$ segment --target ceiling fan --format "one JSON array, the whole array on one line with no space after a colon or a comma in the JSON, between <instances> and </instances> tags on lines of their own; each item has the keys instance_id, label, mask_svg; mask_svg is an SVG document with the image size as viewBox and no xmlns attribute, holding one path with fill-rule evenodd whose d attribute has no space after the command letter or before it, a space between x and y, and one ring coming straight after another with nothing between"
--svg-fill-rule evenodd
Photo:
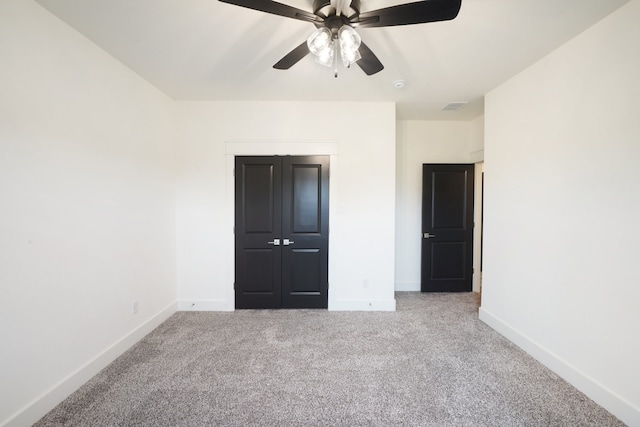
<instances>
[{"instance_id":1,"label":"ceiling fan","mask_svg":"<svg viewBox=\"0 0 640 427\"><path fill-rule=\"evenodd\" d=\"M336 78L338 57L347 68L355 62L367 75L373 75L385 67L367 45L363 43L354 28L399 26L450 20L458 15L462 0L426 0L402 4L366 12L360 13L361 0L313 0L313 12L309 12L271 0L218 0L225 3L312 23L317 28L309 38L291 51L272 67L286 71L310 53L314 55L318 63L334 68Z\"/></svg>"}]
</instances>

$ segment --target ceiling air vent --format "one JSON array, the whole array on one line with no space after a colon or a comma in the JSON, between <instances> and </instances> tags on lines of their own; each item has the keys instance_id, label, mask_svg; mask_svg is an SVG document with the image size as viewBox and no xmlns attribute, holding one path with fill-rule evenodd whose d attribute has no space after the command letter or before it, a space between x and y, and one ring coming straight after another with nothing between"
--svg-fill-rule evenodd
<instances>
[{"instance_id":1,"label":"ceiling air vent","mask_svg":"<svg viewBox=\"0 0 640 427\"><path fill-rule=\"evenodd\" d=\"M468 102L451 102L441 109L444 111L457 111L461 109L468 104L466 103Z\"/></svg>"}]
</instances>

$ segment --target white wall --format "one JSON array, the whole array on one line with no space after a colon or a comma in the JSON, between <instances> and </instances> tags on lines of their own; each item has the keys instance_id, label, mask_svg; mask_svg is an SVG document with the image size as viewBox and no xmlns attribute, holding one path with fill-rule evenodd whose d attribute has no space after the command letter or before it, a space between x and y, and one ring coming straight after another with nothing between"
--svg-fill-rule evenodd
<instances>
[{"instance_id":1,"label":"white wall","mask_svg":"<svg viewBox=\"0 0 640 427\"><path fill-rule=\"evenodd\" d=\"M175 307L175 225L173 165L174 115L172 101L32 1L2 0L0 6L0 296L2 303L0 311L0 425L30 425L173 311ZM132 302L139 302L139 313L132 315Z\"/></svg>"},{"instance_id":2,"label":"white wall","mask_svg":"<svg viewBox=\"0 0 640 427\"><path fill-rule=\"evenodd\" d=\"M640 158L640 124L638 109L640 94L640 0L634 0L486 96L485 183L485 258L481 318L542 361L629 425L640 426L640 370L637 363L640 350L640 271L637 265L640 258L640 180L638 173Z\"/></svg>"},{"instance_id":3,"label":"white wall","mask_svg":"<svg viewBox=\"0 0 640 427\"><path fill-rule=\"evenodd\" d=\"M396 254L395 289L399 291L420 291L421 220L422 200L422 163L472 163L476 161L478 153L483 147L482 131L483 116L471 121L462 122L456 121L400 121L397 126L396 161L397 174L396 193Z\"/></svg>"},{"instance_id":4,"label":"white wall","mask_svg":"<svg viewBox=\"0 0 640 427\"><path fill-rule=\"evenodd\" d=\"M391 103L214 102L179 102L178 106L181 137L177 201L178 283L178 304L180 309L211 309L232 310L234 306L233 291L233 181L232 163L234 154L331 154L329 265L329 310L395 310L394 285L395 179L395 106Z\"/></svg>"}]
</instances>

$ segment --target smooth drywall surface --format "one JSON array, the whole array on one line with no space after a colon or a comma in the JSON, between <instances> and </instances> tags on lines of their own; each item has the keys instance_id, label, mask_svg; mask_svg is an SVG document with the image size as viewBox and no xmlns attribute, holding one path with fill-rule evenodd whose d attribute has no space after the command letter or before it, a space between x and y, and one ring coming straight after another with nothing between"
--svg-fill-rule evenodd
<instances>
[{"instance_id":1,"label":"smooth drywall surface","mask_svg":"<svg viewBox=\"0 0 640 427\"><path fill-rule=\"evenodd\" d=\"M34 2L22 0L0 1L0 259L0 340L2 344L0 370L0 424L30 425L111 359L138 338L175 307L175 218L173 152L173 102ZM138 313L133 314L136 301Z\"/></svg>"},{"instance_id":2,"label":"smooth drywall surface","mask_svg":"<svg viewBox=\"0 0 640 427\"><path fill-rule=\"evenodd\" d=\"M394 287L395 184L395 107L392 103L217 102L182 102L178 104L181 135L177 199L178 297L180 309L233 309L233 172L229 166L235 154L331 154L331 190L329 256L329 310L395 310Z\"/></svg>"},{"instance_id":3,"label":"smooth drywall surface","mask_svg":"<svg viewBox=\"0 0 640 427\"><path fill-rule=\"evenodd\" d=\"M421 220L422 202L422 163L472 163L471 154L482 149L483 144L481 129L484 121L480 118L469 122L441 121L399 121L397 127L397 141L396 164L397 169L396 196L396 260L395 289L399 291L420 291Z\"/></svg>"},{"instance_id":4,"label":"smooth drywall surface","mask_svg":"<svg viewBox=\"0 0 640 427\"><path fill-rule=\"evenodd\" d=\"M529 351L629 425L640 426L640 370L637 363L640 350L640 271L637 265L640 258L640 181L638 174L640 155L640 123L637 104L640 97L640 0L634 0L486 96L485 183L485 234L482 318Z\"/></svg>"}]
</instances>

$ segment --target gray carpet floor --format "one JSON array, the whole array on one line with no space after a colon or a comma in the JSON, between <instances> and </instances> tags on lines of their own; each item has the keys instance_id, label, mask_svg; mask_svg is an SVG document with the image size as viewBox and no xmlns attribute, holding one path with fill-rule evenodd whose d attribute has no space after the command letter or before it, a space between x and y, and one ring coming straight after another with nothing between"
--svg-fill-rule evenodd
<instances>
[{"instance_id":1,"label":"gray carpet floor","mask_svg":"<svg viewBox=\"0 0 640 427\"><path fill-rule=\"evenodd\" d=\"M238 311L232 313L178 312L101 372L38 422L37 426L450 426L620 426L624 424L479 320L477 294L441 294L397 293L397 312L330 312L322 310Z\"/></svg>"}]
</instances>

